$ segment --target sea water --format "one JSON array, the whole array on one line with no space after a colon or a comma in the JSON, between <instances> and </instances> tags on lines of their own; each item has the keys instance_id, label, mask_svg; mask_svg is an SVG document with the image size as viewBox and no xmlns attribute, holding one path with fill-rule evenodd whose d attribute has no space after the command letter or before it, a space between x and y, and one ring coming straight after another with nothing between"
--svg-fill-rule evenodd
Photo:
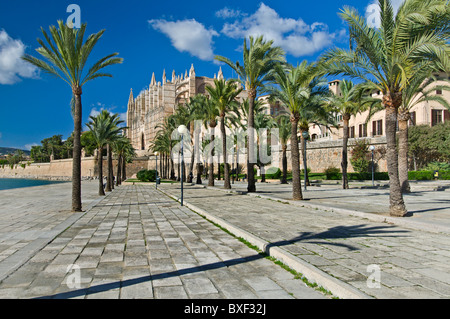
<instances>
[{"instance_id":1,"label":"sea water","mask_svg":"<svg viewBox=\"0 0 450 319\"><path fill-rule=\"evenodd\" d=\"M0 190L2 190L20 188L28 187L45 185L57 183L62 183L62 181L39 180L35 179L30 179L10 178L0 178Z\"/></svg>"}]
</instances>

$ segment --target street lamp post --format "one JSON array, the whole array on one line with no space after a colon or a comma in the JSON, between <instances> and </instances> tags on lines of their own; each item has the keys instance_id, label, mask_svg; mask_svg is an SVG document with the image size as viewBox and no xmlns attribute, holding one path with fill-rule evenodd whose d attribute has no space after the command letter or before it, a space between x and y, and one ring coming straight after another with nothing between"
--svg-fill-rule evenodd
<instances>
[{"instance_id":1,"label":"street lamp post","mask_svg":"<svg viewBox=\"0 0 450 319\"><path fill-rule=\"evenodd\" d=\"M375 148L372 144L369 148L370 152L371 150L372 164L372 185L374 188L374 150Z\"/></svg>"},{"instance_id":2,"label":"street lamp post","mask_svg":"<svg viewBox=\"0 0 450 319\"><path fill-rule=\"evenodd\" d=\"M183 206L183 188L184 170L184 162L183 143L184 145L183 138L184 134L187 132L187 127L184 125L180 125L178 128L178 133L181 134L181 176L181 206Z\"/></svg>"}]
</instances>

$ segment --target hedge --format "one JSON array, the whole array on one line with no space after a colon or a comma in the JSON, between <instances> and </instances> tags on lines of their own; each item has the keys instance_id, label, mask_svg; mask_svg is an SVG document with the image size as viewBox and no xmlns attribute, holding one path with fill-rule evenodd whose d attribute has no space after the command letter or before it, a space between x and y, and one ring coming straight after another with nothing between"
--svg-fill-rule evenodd
<instances>
[{"instance_id":1,"label":"hedge","mask_svg":"<svg viewBox=\"0 0 450 319\"><path fill-rule=\"evenodd\" d=\"M411 180L433 180L434 178L434 171L409 171L408 174L408 179ZM441 180L450 180L450 170L446 170L448 171L438 171L439 175L438 179Z\"/></svg>"},{"instance_id":2,"label":"hedge","mask_svg":"<svg viewBox=\"0 0 450 319\"><path fill-rule=\"evenodd\" d=\"M156 172L155 170L151 170L143 169L137 173L137 179L143 182L155 182L156 178Z\"/></svg>"}]
</instances>

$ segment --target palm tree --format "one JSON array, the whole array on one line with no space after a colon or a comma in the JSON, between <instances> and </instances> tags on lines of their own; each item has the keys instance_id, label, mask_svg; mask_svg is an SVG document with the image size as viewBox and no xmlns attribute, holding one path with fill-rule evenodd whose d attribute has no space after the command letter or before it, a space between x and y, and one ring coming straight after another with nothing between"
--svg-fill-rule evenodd
<instances>
[{"instance_id":1,"label":"palm tree","mask_svg":"<svg viewBox=\"0 0 450 319\"><path fill-rule=\"evenodd\" d=\"M173 163L172 150L175 142L172 138L172 132L177 128L175 116L172 114L164 119L162 123L157 125L156 128L157 130L155 140L151 142L150 148L154 151L162 152L166 160L166 164L167 172L166 177L172 180L175 180L174 161Z\"/></svg>"},{"instance_id":2,"label":"palm tree","mask_svg":"<svg viewBox=\"0 0 450 319\"><path fill-rule=\"evenodd\" d=\"M226 57L218 56L214 57L218 60L225 63L231 67L238 75L248 95L249 103L249 109L247 121L248 126L247 145L247 158L248 192L256 192L255 178L253 169L255 157L254 156L254 103L259 90L263 88L264 84L270 80L272 71L275 64L281 63L285 63L285 52L279 47L273 47L273 41L265 41L261 35L255 39L251 35L249 38L249 45L247 48L247 39L244 39L243 52L243 66L238 62L234 63Z\"/></svg>"},{"instance_id":3,"label":"palm tree","mask_svg":"<svg viewBox=\"0 0 450 319\"><path fill-rule=\"evenodd\" d=\"M99 195L104 197L105 193L103 187L103 155L102 157L103 148L113 140L115 140L123 128L118 127L120 120L118 114L111 116L109 112L104 109L100 114L95 117L94 116L90 116L91 121L86 124L92 133L98 152L98 167L99 189Z\"/></svg>"},{"instance_id":4,"label":"palm tree","mask_svg":"<svg viewBox=\"0 0 450 319\"><path fill-rule=\"evenodd\" d=\"M282 150L282 175L281 184L287 184L287 143L290 138L291 134L291 128L289 116L285 115L279 115L276 120L276 126L278 129L279 139L281 144Z\"/></svg>"},{"instance_id":5,"label":"palm tree","mask_svg":"<svg viewBox=\"0 0 450 319\"><path fill-rule=\"evenodd\" d=\"M215 129L217 125L217 119L220 115L219 110L216 106L210 99L206 99L202 106L201 112L202 116L203 124L204 122L205 127L210 129L210 135L208 151L209 170L208 175L208 186L214 186L214 162L213 158L214 154Z\"/></svg>"},{"instance_id":6,"label":"palm tree","mask_svg":"<svg viewBox=\"0 0 450 319\"><path fill-rule=\"evenodd\" d=\"M305 180L306 186L310 186L307 165L306 142L309 136L309 130L310 124L316 124L314 125L324 126L328 129L330 125L334 125L334 118L329 110L329 108L326 103L330 95L328 84L325 79L317 75L309 82L304 82L302 86L306 87L309 93L302 101L301 106L299 109L299 121L300 139L301 151L303 155L303 163Z\"/></svg>"},{"instance_id":7,"label":"palm tree","mask_svg":"<svg viewBox=\"0 0 450 319\"><path fill-rule=\"evenodd\" d=\"M402 194L398 171L398 153L396 147L396 131L398 110L402 103L402 91L421 73L439 69L449 71L449 30L450 8L445 1L437 0L405 0L395 16L390 0L379 0L381 24L378 29L368 25L364 16L360 15L355 9L348 7L342 9L340 15L349 25L350 43L350 50L335 48L331 49L324 54L321 60L327 73L333 75L340 74L363 80L382 93L382 104L385 109L386 134L387 148L386 156L390 183L390 216L405 216L407 212Z\"/></svg>"},{"instance_id":8,"label":"palm tree","mask_svg":"<svg viewBox=\"0 0 450 319\"><path fill-rule=\"evenodd\" d=\"M114 152L117 156L117 175L116 186L122 185L121 184L123 180L124 180L123 175L124 166L126 165L126 153L129 152L130 147L132 148L131 142L130 141L127 137L123 136L119 136L118 138L113 141L112 146Z\"/></svg>"},{"instance_id":9,"label":"palm tree","mask_svg":"<svg viewBox=\"0 0 450 319\"><path fill-rule=\"evenodd\" d=\"M307 118L307 113L313 108L317 108L317 103L311 103L315 98L315 93L322 94L323 90L316 90L316 87L319 82L317 75L317 68L315 64L304 61L296 67L289 65L284 66L280 65L276 66L274 70L274 86L268 88L272 99L276 99L285 105L290 112L291 132L290 140L291 148L292 170L293 200L303 200L303 195L301 190L300 171L300 158L298 138L298 129L300 120Z\"/></svg>"},{"instance_id":10,"label":"palm tree","mask_svg":"<svg viewBox=\"0 0 450 319\"><path fill-rule=\"evenodd\" d=\"M175 122L175 128L177 128L181 125L185 125L188 129L190 132L190 125L192 117L192 112L188 109L187 105L179 104L173 115L173 118ZM180 174L181 165L181 161L178 165L178 179L182 178L181 177ZM183 181L186 182L186 174L184 174L183 177ZM179 154L181 154L181 149L180 147ZM186 172L186 171L183 166L183 171ZM184 156L186 153L185 151Z\"/></svg>"},{"instance_id":11,"label":"palm tree","mask_svg":"<svg viewBox=\"0 0 450 319\"><path fill-rule=\"evenodd\" d=\"M340 95L330 95L330 106L334 113L338 113L342 115L343 121L343 144L341 165L342 171L342 185L343 189L349 189L348 182L347 172L348 162L348 154L349 124L350 118L366 110L370 103L375 103L379 101L379 99L374 99L369 96L364 95L365 91L366 91L364 85L355 85L352 81L344 80L339 83Z\"/></svg>"},{"instance_id":12,"label":"palm tree","mask_svg":"<svg viewBox=\"0 0 450 319\"><path fill-rule=\"evenodd\" d=\"M222 141L222 151L224 167L224 189L231 189L230 178L230 174L228 165L227 152L226 138L225 117L227 113L233 110L233 104L237 104L236 98L241 92L243 88L238 88L235 80L226 81L223 79L214 79L214 86L206 86L206 89L210 95L211 102L217 109L219 116L220 116Z\"/></svg>"},{"instance_id":13,"label":"palm tree","mask_svg":"<svg viewBox=\"0 0 450 319\"><path fill-rule=\"evenodd\" d=\"M60 78L66 82L72 89L72 100L71 104L74 121L73 157L72 178L72 211L77 212L82 211L81 194L81 145L80 141L82 117L82 107L81 98L83 85L89 81L101 77L112 77L112 74L104 73L102 69L110 65L122 63L123 59L116 57L119 53L114 53L106 56L97 61L85 74L83 72L88 58L99 39L103 36L104 30L89 36L83 44L86 24L82 24L80 29L71 28L65 25L62 21L58 21L58 29L54 26L49 26L50 36L41 28L43 34L47 43L40 39L37 40L41 47L35 50L47 61L39 59L27 54L23 55L24 60L34 65L45 72Z\"/></svg>"},{"instance_id":14,"label":"palm tree","mask_svg":"<svg viewBox=\"0 0 450 319\"><path fill-rule=\"evenodd\" d=\"M257 158L257 165L260 169L261 178L261 182L265 182L265 164L268 164L267 159L262 157L264 152L271 153L270 133L265 135L266 141L264 141L264 137L259 134L257 136L257 146L259 151L259 155ZM270 129L274 127L275 123L273 117L269 115L262 113L255 113L255 128L258 133L262 129L267 129L268 132L270 132ZM266 155L270 156L269 154Z\"/></svg>"},{"instance_id":15,"label":"palm tree","mask_svg":"<svg viewBox=\"0 0 450 319\"><path fill-rule=\"evenodd\" d=\"M414 78L406 88L402 91L402 104L399 109L398 120L398 150L399 172L399 179L401 187L403 193L410 193L410 186L408 180L408 122L411 118L410 114L410 110L416 105L423 102L435 101L450 110L450 104L446 99L439 95L433 95L437 90L446 91L450 91L450 86L443 84L437 84L437 79L430 73L423 73L421 77Z\"/></svg>"}]
</instances>

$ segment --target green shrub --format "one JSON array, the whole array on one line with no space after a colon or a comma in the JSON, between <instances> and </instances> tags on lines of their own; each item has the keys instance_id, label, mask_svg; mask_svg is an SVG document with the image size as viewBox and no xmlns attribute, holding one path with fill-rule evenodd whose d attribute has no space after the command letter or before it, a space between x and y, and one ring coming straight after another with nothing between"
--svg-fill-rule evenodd
<instances>
[{"instance_id":1,"label":"green shrub","mask_svg":"<svg viewBox=\"0 0 450 319\"><path fill-rule=\"evenodd\" d=\"M434 178L434 171L409 171L408 174L408 179L411 180L433 180ZM450 170L438 170L439 174L438 179L441 180L450 180Z\"/></svg>"},{"instance_id":2,"label":"green shrub","mask_svg":"<svg viewBox=\"0 0 450 319\"><path fill-rule=\"evenodd\" d=\"M433 178L433 172L431 171L409 171L408 174L408 179L411 180L432 180Z\"/></svg>"},{"instance_id":3,"label":"green shrub","mask_svg":"<svg viewBox=\"0 0 450 319\"><path fill-rule=\"evenodd\" d=\"M340 169L335 167L328 167L325 171L326 179L329 180L340 180L341 178L341 176Z\"/></svg>"},{"instance_id":4,"label":"green shrub","mask_svg":"<svg viewBox=\"0 0 450 319\"><path fill-rule=\"evenodd\" d=\"M439 171L439 179L442 180L450 180L450 170L445 170L447 171Z\"/></svg>"},{"instance_id":5,"label":"green shrub","mask_svg":"<svg viewBox=\"0 0 450 319\"><path fill-rule=\"evenodd\" d=\"M282 173L280 169L278 168L270 168L267 173L266 176L267 179L279 179L281 177Z\"/></svg>"},{"instance_id":6,"label":"green shrub","mask_svg":"<svg viewBox=\"0 0 450 319\"><path fill-rule=\"evenodd\" d=\"M352 148L351 153L350 162L355 172L363 173L368 172L371 163L370 158L369 145L367 141L366 140L362 140L360 141L356 141L355 146Z\"/></svg>"},{"instance_id":7,"label":"green shrub","mask_svg":"<svg viewBox=\"0 0 450 319\"><path fill-rule=\"evenodd\" d=\"M371 180L372 178L372 173L362 172L364 173L348 173L348 179L351 180ZM387 172L374 172L374 179L377 180L389 180L389 177Z\"/></svg>"},{"instance_id":8,"label":"green shrub","mask_svg":"<svg viewBox=\"0 0 450 319\"><path fill-rule=\"evenodd\" d=\"M143 182L155 182L156 178L156 172L155 170L151 170L143 169L137 173L137 179Z\"/></svg>"},{"instance_id":9,"label":"green shrub","mask_svg":"<svg viewBox=\"0 0 450 319\"><path fill-rule=\"evenodd\" d=\"M422 170L425 171L436 171L434 170L443 171L450 171L450 163L444 162L431 162Z\"/></svg>"}]
</instances>

